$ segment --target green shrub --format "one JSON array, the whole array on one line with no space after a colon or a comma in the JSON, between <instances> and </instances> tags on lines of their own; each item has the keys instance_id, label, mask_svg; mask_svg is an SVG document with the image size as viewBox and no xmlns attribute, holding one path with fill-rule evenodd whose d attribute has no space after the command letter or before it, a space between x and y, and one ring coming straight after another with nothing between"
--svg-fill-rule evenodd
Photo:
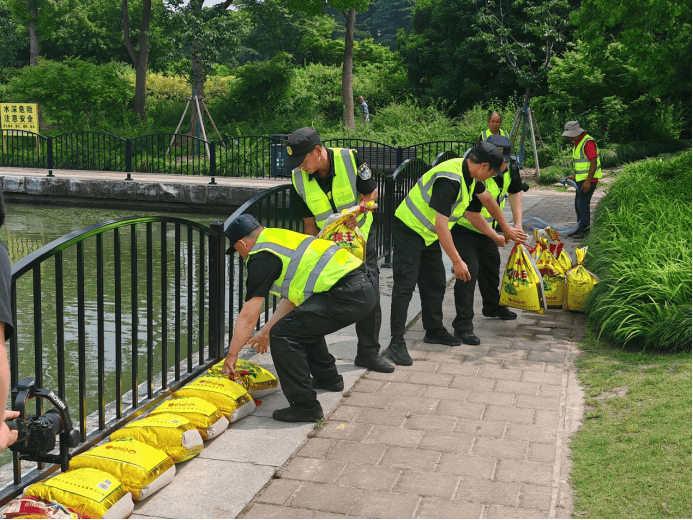
<instances>
[{"instance_id":1,"label":"green shrub","mask_svg":"<svg viewBox=\"0 0 693 520\"><path fill-rule=\"evenodd\" d=\"M118 64L114 62L104 65L98 65L75 58L67 58L63 62L43 61L37 66L23 68L9 83L7 89L8 97L15 102L35 102L40 104L45 117L51 118L60 123L74 124L82 120L96 120L105 116L122 115L127 103L134 98L134 90Z\"/></svg>"},{"instance_id":2,"label":"green shrub","mask_svg":"<svg viewBox=\"0 0 693 520\"><path fill-rule=\"evenodd\" d=\"M650 160L634 165L627 166L610 188L607 195L598 205L593 230L585 241L590 248L586 265L601 279L586 302L586 315L598 326L601 335L613 342L653 350L690 351L692 338L691 295L691 264L692 250L690 224L691 210L690 188L692 179L691 151L671 157Z\"/></svg>"},{"instance_id":3,"label":"green shrub","mask_svg":"<svg viewBox=\"0 0 693 520\"><path fill-rule=\"evenodd\" d=\"M542 185L549 185L554 184L573 173L571 169L555 165L541 170L540 175L538 179L538 183Z\"/></svg>"}]
</instances>

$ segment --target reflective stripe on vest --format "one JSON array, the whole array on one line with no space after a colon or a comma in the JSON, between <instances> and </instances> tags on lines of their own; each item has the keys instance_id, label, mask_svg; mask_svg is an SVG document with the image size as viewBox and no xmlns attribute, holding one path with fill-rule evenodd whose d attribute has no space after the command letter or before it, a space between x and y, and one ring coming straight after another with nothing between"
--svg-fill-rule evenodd
<instances>
[{"instance_id":1,"label":"reflective stripe on vest","mask_svg":"<svg viewBox=\"0 0 693 520\"><path fill-rule=\"evenodd\" d=\"M493 178L487 179L485 183L486 188L489 193L498 203L501 210L505 207L506 201L505 195L507 194L511 181L510 169L508 167L503 175L503 185L500 189ZM472 224L466 218L462 217L457 223L475 232L483 233ZM491 219L490 225L492 222L493 218L486 208L483 205L480 213L484 219Z\"/></svg>"},{"instance_id":2,"label":"reflective stripe on vest","mask_svg":"<svg viewBox=\"0 0 693 520\"><path fill-rule=\"evenodd\" d=\"M332 182L332 197L338 213L357 205L359 201L357 187L356 188L357 176L355 158L349 149L333 148L335 176ZM327 195L318 184L317 181L311 182L311 177L303 170L297 168L292 171L292 181L298 194L304 201L314 216L318 227L322 230L328 217L335 213ZM365 212L357 217L357 226L367 239L373 218L372 212Z\"/></svg>"},{"instance_id":3,"label":"reflective stripe on vest","mask_svg":"<svg viewBox=\"0 0 693 520\"><path fill-rule=\"evenodd\" d=\"M261 251L267 251L277 256L282 262L282 273L273 283L270 292L287 299L298 306L315 293L326 292L346 274L359 267L362 262L342 248L331 242L291 231L278 229L264 229L246 258L246 264L253 255Z\"/></svg>"},{"instance_id":4,"label":"reflective stripe on vest","mask_svg":"<svg viewBox=\"0 0 693 520\"><path fill-rule=\"evenodd\" d=\"M595 143L595 147L597 152L597 166L593 178L602 178L601 164L599 156L599 151L595 140L586 134L585 135L578 145L573 148L573 164L576 175L575 178L576 182L584 180L588 177L590 165L590 161L586 156L584 150L586 143L591 140Z\"/></svg>"},{"instance_id":5,"label":"reflective stripe on vest","mask_svg":"<svg viewBox=\"0 0 693 520\"><path fill-rule=\"evenodd\" d=\"M431 196L434 181L439 178L447 178L456 182L460 185L459 194L451 209L451 214L448 225L450 229L463 215L470 201L470 195L473 191L476 181L474 180L468 192L464 183L462 171L463 159L458 158L443 162L423 175L398 207L394 215L423 238L427 246L435 242L438 238L435 228L435 219L436 211L430 207Z\"/></svg>"},{"instance_id":6,"label":"reflective stripe on vest","mask_svg":"<svg viewBox=\"0 0 693 520\"><path fill-rule=\"evenodd\" d=\"M490 129L485 129L487 130L483 130L481 134L482 140L486 140L492 135L493 135ZM509 138L507 133L503 130L499 128L499 135Z\"/></svg>"}]
</instances>

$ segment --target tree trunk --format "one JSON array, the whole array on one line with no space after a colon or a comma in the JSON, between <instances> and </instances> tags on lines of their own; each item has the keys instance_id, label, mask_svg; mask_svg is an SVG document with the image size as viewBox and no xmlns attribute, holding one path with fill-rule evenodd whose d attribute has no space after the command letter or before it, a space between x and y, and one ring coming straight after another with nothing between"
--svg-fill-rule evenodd
<instances>
[{"instance_id":1,"label":"tree trunk","mask_svg":"<svg viewBox=\"0 0 693 520\"><path fill-rule=\"evenodd\" d=\"M149 33L151 13L151 0L144 0L143 5L142 18L140 28L139 49L136 54L130 38L128 5L127 0L122 0L121 9L124 37L124 43L135 68L136 72L135 95L135 112L139 115L141 119L145 119L146 115L145 111L146 103L146 87L148 63L149 43L148 35Z\"/></svg>"},{"instance_id":2,"label":"tree trunk","mask_svg":"<svg viewBox=\"0 0 693 520\"><path fill-rule=\"evenodd\" d=\"M346 20L345 51L344 55L342 79L342 91L344 112L343 115L343 127L352 131L355 129L354 114L353 85L353 57L354 35L356 13L355 9L351 9L345 14Z\"/></svg>"},{"instance_id":3,"label":"tree trunk","mask_svg":"<svg viewBox=\"0 0 693 520\"><path fill-rule=\"evenodd\" d=\"M136 67L135 98L135 112L139 115L141 119L145 119L146 115L145 111L146 103L146 88L148 61L147 56L142 57L142 53L140 50L140 55Z\"/></svg>"},{"instance_id":4,"label":"tree trunk","mask_svg":"<svg viewBox=\"0 0 693 520\"><path fill-rule=\"evenodd\" d=\"M38 18L38 7L29 7L29 13L31 17L29 23L30 45L30 66L38 66L38 58L40 50L39 47L39 35L36 26Z\"/></svg>"}]
</instances>

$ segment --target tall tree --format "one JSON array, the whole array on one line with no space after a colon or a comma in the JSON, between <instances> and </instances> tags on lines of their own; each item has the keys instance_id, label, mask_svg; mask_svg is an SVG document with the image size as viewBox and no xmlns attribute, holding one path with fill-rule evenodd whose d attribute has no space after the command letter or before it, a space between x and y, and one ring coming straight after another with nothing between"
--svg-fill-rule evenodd
<instances>
[{"instance_id":1,"label":"tall tree","mask_svg":"<svg viewBox=\"0 0 693 520\"><path fill-rule=\"evenodd\" d=\"M323 14L328 5L341 13L345 20L345 45L342 75L343 122L344 128L351 130L355 129L354 114L353 83L353 58L354 34L357 12L365 12L368 8L371 0L289 0L289 6L311 15Z\"/></svg>"},{"instance_id":2,"label":"tall tree","mask_svg":"<svg viewBox=\"0 0 693 520\"><path fill-rule=\"evenodd\" d=\"M50 9L56 7L46 0L8 0L7 6L11 12L14 19L26 27L27 27L29 35L29 51L30 65L34 66L38 65L38 59L40 52L39 11L41 11L41 17L51 21ZM48 11L45 17L43 12L44 6Z\"/></svg>"},{"instance_id":3,"label":"tall tree","mask_svg":"<svg viewBox=\"0 0 693 520\"><path fill-rule=\"evenodd\" d=\"M121 8L122 12L123 30L125 46L134 65L136 77L135 86L135 112L139 114L141 118L145 118L146 92L147 68L149 56L149 33L152 3L151 0L143 0L143 6L140 27L138 50L136 53L130 38L130 16L128 8L128 0L122 0Z\"/></svg>"}]
</instances>

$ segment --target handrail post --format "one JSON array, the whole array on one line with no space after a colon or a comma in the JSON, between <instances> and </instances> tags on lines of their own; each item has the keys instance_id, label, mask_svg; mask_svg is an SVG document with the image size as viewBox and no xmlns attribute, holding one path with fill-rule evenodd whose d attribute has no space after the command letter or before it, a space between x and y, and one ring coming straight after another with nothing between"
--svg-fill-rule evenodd
<instances>
[{"instance_id":1,"label":"handrail post","mask_svg":"<svg viewBox=\"0 0 693 520\"><path fill-rule=\"evenodd\" d=\"M222 221L215 221L210 226L214 233L210 235L210 282L209 340L210 357L220 361L223 350L222 342L224 337L225 303L226 286L225 275L225 245L226 239Z\"/></svg>"},{"instance_id":2,"label":"handrail post","mask_svg":"<svg viewBox=\"0 0 693 520\"><path fill-rule=\"evenodd\" d=\"M127 175L125 180L132 180L131 174L132 170L132 158L131 145L131 141L129 138L125 140L125 155L126 171Z\"/></svg>"},{"instance_id":3,"label":"handrail post","mask_svg":"<svg viewBox=\"0 0 693 520\"><path fill-rule=\"evenodd\" d=\"M392 229L395 209L394 206L394 177L390 175L385 178L385 185L386 197L385 195L386 208L384 214L384 236L385 257L381 267L388 268L392 268L391 259Z\"/></svg>"},{"instance_id":4,"label":"handrail post","mask_svg":"<svg viewBox=\"0 0 693 520\"><path fill-rule=\"evenodd\" d=\"M398 146L397 149L397 156L396 154L397 160L397 164L395 168L396 169L402 164L403 160L403 148L400 146Z\"/></svg>"},{"instance_id":5,"label":"handrail post","mask_svg":"<svg viewBox=\"0 0 693 520\"><path fill-rule=\"evenodd\" d=\"M208 183L211 185L215 185L217 184L215 180L216 172L216 149L215 142L213 141L209 143L210 163L210 169L211 181Z\"/></svg>"},{"instance_id":6,"label":"handrail post","mask_svg":"<svg viewBox=\"0 0 693 520\"><path fill-rule=\"evenodd\" d=\"M48 173L47 177L54 177L53 172L53 154L52 137L49 136L47 139L47 163Z\"/></svg>"}]
</instances>

